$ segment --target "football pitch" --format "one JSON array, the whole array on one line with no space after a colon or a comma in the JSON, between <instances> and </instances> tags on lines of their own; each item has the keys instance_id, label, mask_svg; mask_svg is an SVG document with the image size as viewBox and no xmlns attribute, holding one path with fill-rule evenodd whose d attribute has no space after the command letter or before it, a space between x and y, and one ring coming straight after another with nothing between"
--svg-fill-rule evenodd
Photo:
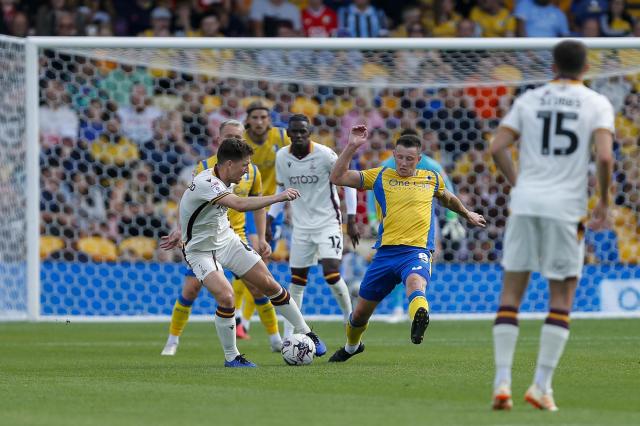
<instances>
[{"instance_id":1,"label":"football pitch","mask_svg":"<svg viewBox=\"0 0 640 426\"><path fill-rule=\"evenodd\" d=\"M188 324L176 357L160 357L168 326L163 323L0 323L0 423L8 425L280 425L519 425L523 424L620 425L640 425L640 320L573 320L570 339L553 384L559 413L540 412L522 402L522 397L533 376L541 321L522 321L514 368L514 409L510 412L491 412L490 407L493 373L491 321L432 321L422 346L410 344L408 324L372 323L365 335L366 351L344 364L328 364L326 355L307 367L288 367L278 354L269 352L266 336L259 322L251 325L252 340L239 342L239 349L260 366L256 369L225 369L213 322ZM329 355L345 341L340 324L317 322L313 327L329 346Z\"/></svg>"}]
</instances>

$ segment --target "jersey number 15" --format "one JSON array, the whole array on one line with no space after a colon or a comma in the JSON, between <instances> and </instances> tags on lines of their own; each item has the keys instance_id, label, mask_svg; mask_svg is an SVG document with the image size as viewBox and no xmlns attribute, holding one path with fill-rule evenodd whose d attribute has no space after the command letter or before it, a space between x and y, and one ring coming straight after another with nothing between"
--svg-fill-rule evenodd
<instances>
[{"instance_id":1,"label":"jersey number 15","mask_svg":"<svg viewBox=\"0 0 640 426\"><path fill-rule=\"evenodd\" d=\"M576 151L578 144L578 137L574 131L564 128L563 127L563 120L578 120L578 114L571 112L539 111L538 110L537 117L543 119L542 148L542 155L569 155ZM550 144L550 140L552 136L565 136L569 139L569 146L560 148L556 148L551 151ZM552 118L555 114L555 130L553 135L551 133L551 126Z\"/></svg>"}]
</instances>

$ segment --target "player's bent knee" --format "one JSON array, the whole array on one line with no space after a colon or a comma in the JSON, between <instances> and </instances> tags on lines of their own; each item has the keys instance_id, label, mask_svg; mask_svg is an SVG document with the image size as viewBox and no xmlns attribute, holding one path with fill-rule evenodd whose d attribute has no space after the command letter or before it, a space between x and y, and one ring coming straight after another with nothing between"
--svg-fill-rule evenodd
<instances>
[{"instance_id":1,"label":"player's bent knee","mask_svg":"<svg viewBox=\"0 0 640 426\"><path fill-rule=\"evenodd\" d=\"M198 296L201 289L202 285L195 277L186 277L185 280L182 293L183 297L189 300L195 300Z\"/></svg>"}]
</instances>

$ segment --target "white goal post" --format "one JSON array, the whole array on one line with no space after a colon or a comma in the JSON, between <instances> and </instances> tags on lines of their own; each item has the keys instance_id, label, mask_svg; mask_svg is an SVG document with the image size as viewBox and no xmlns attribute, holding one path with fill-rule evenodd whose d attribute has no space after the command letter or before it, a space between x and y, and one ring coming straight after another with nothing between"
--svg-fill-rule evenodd
<instances>
[{"instance_id":1,"label":"white goal post","mask_svg":"<svg viewBox=\"0 0 640 426\"><path fill-rule=\"evenodd\" d=\"M69 55L80 54L112 61L118 60L142 67L147 58L139 55L141 51L153 55L157 52L180 52L182 57L168 61L167 69L176 72L195 72L188 52L224 51L258 51L267 50L344 52L353 50L363 52L366 63L370 52L429 51L482 52L514 52L535 51L548 52L560 39L530 39L479 38L471 39L360 39L346 38L318 39L296 38L194 38L30 37L23 41L5 37L10 42L24 45L26 139L25 143L26 209L24 216L26 225L26 316L18 315L17 319L49 320L67 317L97 319L123 319L166 318L165 311L159 311L158 315L121 313L92 315L54 312L43 314L42 297L42 263L40 245L41 230L40 193L41 163L39 106L41 102L43 51L51 50ZM447 88L450 80L433 81L373 79L356 83L362 86L382 90L402 87ZM633 38L586 38L581 40L592 49L640 51L640 40ZM605 78L612 76L623 77L640 73L640 52L637 59L615 68L607 68L606 64L593 68L589 76ZM511 87L540 83L548 77L548 70L542 70L537 77L517 81L491 80L474 81L474 86L490 88L500 84ZM640 317L640 307L614 313L588 307L577 316ZM640 278L637 270L633 268L620 273L620 279L633 281L630 285L640 295ZM486 318L487 313L473 313L464 309L460 312L443 311L442 318ZM247 76L254 75L256 80L262 79L282 83L287 74L260 75L259 69L244 71ZM326 78L298 77L292 76L292 81L320 88L327 83ZM203 69L203 74L212 75L216 72L214 67ZM457 269L442 271L455 279ZM335 86L343 86L344 82L333 76ZM605 272L602 276L609 280L617 278ZM310 314L322 319L325 315L318 312ZM476 263L471 252L468 263ZM172 305L171 295L166 295L166 300ZM153 64L154 69L164 66ZM533 311L532 317L540 316ZM487 263L496 263L494 258ZM0 321L3 318L0 306ZM496 303L490 299L486 303ZM640 304L640 299L633 303ZM617 262L627 265L624 261Z\"/></svg>"}]
</instances>

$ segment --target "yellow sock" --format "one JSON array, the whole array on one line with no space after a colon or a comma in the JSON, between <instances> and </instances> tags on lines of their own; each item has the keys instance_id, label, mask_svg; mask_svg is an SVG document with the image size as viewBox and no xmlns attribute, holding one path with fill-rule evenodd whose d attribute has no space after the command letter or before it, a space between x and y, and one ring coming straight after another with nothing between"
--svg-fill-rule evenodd
<instances>
[{"instance_id":1,"label":"yellow sock","mask_svg":"<svg viewBox=\"0 0 640 426\"><path fill-rule=\"evenodd\" d=\"M260 319L266 330L269 335L275 334L279 332L278 326L278 322L276 312L274 307L267 296L263 298L254 300Z\"/></svg>"},{"instance_id":2,"label":"yellow sock","mask_svg":"<svg viewBox=\"0 0 640 426\"><path fill-rule=\"evenodd\" d=\"M409 317L412 321L414 319L416 311L422 307L429 311L429 306L424 292L420 290L417 290L409 295Z\"/></svg>"},{"instance_id":3,"label":"yellow sock","mask_svg":"<svg viewBox=\"0 0 640 426\"><path fill-rule=\"evenodd\" d=\"M186 300L181 297L179 297L176 301L173 308L170 326L170 334L176 336L181 336L182 333L188 321L190 313L192 308L191 306L192 302Z\"/></svg>"},{"instance_id":4,"label":"yellow sock","mask_svg":"<svg viewBox=\"0 0 640 426\"><path fill-rule=\"evenodd\" d=\"M256 309L256 305L252 295L251 295L249 291L245 291L243 297L242 318L247 321L251 319Z\"/></svg>"},{"instance_id":5,"label":"yellow sock","mask_svg":"<svg viewBox=\"0 0 640 426\"><path fill-rule=\"evenodd\" d=\"M244 283L242 280L236 278L232 281L232 285L234 293L234 301L236 309L238 309L241 305L242 299L245 292L248 292Z\"/></svg>"},{"instance_id":6,"label":"yellow sock","mask_svg":"<svg viewBox=\"0 0 640 426\"><path fill-rule=\"evenodd\" d=\"M358 346L361 340L361 337L367 328L368 327L368 323L362 326L356 327L353 326L349 320L346 325L347 343L351 346Z\"/></svg>"}]
</instances>

